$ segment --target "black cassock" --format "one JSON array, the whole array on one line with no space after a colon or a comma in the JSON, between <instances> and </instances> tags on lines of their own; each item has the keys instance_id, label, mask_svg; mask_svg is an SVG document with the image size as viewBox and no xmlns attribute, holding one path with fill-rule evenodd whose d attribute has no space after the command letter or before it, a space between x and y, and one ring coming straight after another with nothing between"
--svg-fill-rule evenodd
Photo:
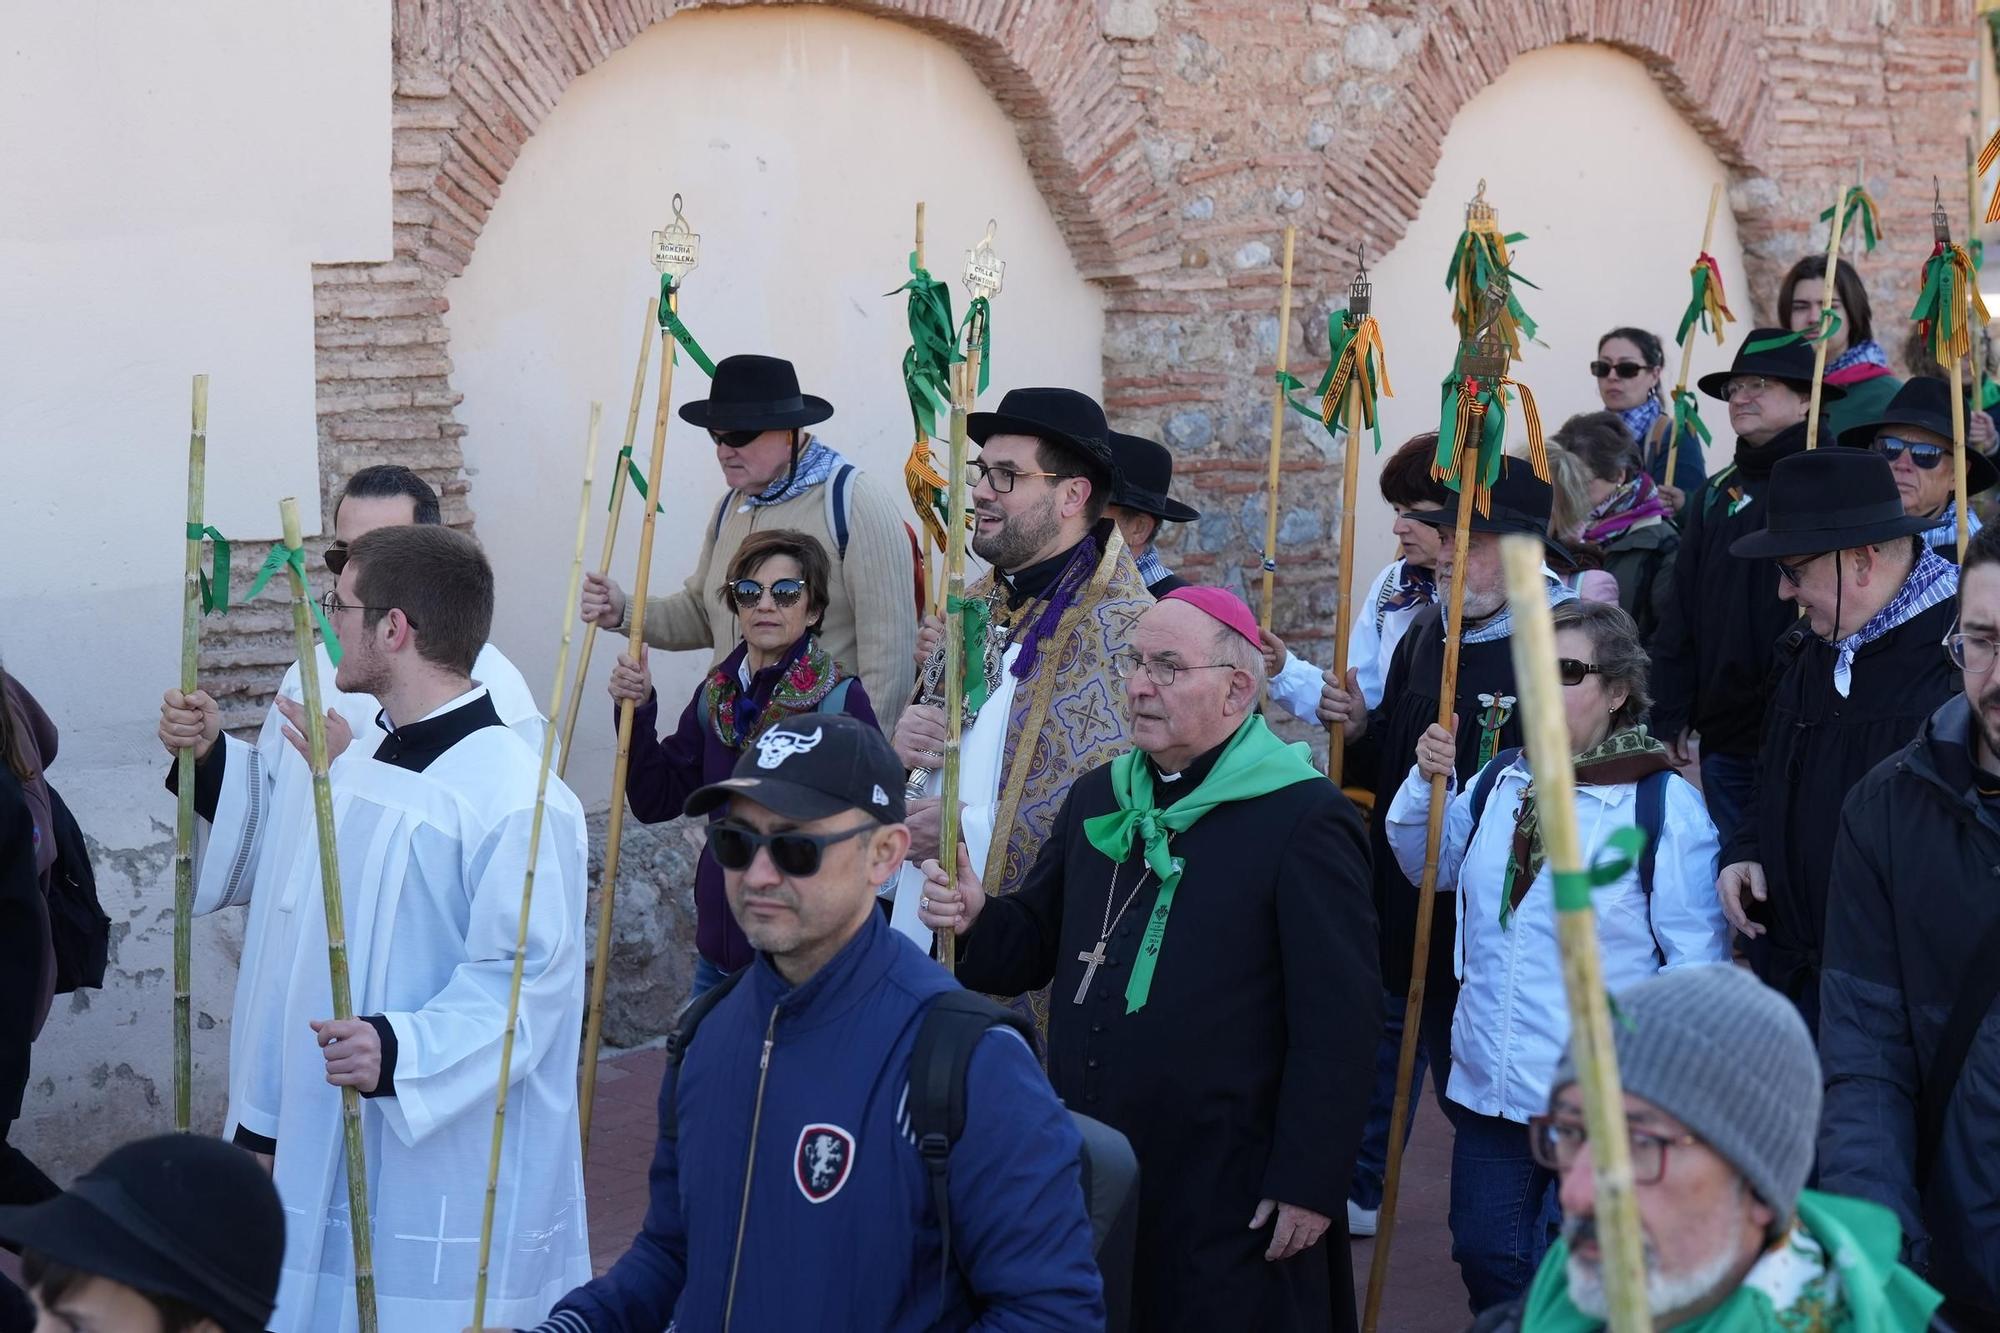
<instances>
[{"instance_id":1,"label":"black cassock","mask_svg":"<svg viewBox=\"0 0 2000 1333\"><path fill-rule=\"evenodd\" d=\"M1329 782L1305 780L1256 800L1219 806L1169 844L1185 861L1144 1008L1125 1012L1131 964L1159 890L1138 842L1113 882L1113 865L1084 837L1084 819L1116 810L1107 765L1078 778L1019 891L990 901L959 945L958 978L970 988L1008 997L1050 985L1049 1073L1065 1103L1126 1133L1140 1162L1140 1214L1132 1305L1134 1330L1349 1330L1354 1323L1344 1203L1368 1103L1381 1010L1376 931L1364 828L1355 808ZM1333 1219L1320 1243L1284 1262L1264 1260L1272 1228L1248 1229L1264 1197L1304 1207ZM1201 781L1220 749L1155 788L1163 808ZM1108 920L1116 921L1093 976L1079 955L1094 952Z\"/></svg>"}]
</instances>

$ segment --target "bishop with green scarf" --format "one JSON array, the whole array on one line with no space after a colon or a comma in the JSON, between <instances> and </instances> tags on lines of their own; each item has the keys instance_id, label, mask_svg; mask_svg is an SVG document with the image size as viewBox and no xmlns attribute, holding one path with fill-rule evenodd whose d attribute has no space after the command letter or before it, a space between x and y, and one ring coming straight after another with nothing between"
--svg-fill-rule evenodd
<instances>
[{"instance_id":1,"label":"bishop with green scarf","mask_svg":"<svg viewBox=\"0 0 2000 1333\"><path fill-rule=\"evenodd\" d=\"M1049 1075L1065 1103L1124 1132L1140 1161L1139 1227L1131 1303L1134 1330L1348 1330L1354 1325L1343 1203L1367 1108L1381 1003L1366 834L1357 811L1310 763L1306 746L1280 743L1256 709L1263 673L1254 617L1237 597L1218 588L1175 589L1141 616L1119 658L1136 749L1077 778L1022 885L1007 897L988 896L963 860L955 887L929 862L923 921L959 932L958 977L967 987L1003 996L1050 988Z\"/></svg>"}]
</instances>

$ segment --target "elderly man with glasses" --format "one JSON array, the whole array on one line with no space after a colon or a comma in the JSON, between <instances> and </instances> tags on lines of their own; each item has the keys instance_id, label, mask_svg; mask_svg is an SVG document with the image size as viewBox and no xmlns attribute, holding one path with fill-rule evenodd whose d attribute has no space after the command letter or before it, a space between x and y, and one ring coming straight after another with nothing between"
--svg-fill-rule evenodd
<instances>
[{"instance_id":1,"label":"elderly man with glasses","mask_svg":"<svg viewBox=\"0 0 2000 1333\"><path fill-rule=\"evenodd\" d=\"M1751 330L1729 371L1709 374L1699 380L1701 392L1726 403L1737 442L1734 460L1688 497L1678 514L1682 534L1672 573L1674 592L1651 642L1656 694L1651 730L1668 745L1678 766L1692 764L1698 735L1702 786L1712 819L1725 846L1746 813L1764 721L1767 689L1775 658L1774 645L1794 623L1794 612L1778 597L1766 570L1729 558L1730 543L1762 526L1772 468L1781 459L1805 451L1813 348L1781 328ZM1842 396L1839 386L1823 387L1825 401ZM1822 421L1821 444L1831 442Z\"/></svg>"},{"instance_id":2,"label":"elderly man with glasses","mask_svg":"<svg viewBox=\"0 0 2000 1333\"><path fill-rule=\"evenodd\" d=\"M1840 432L1840 445L1874 450L1888 459L1907 514L1931 520L1923 536L1926 545L1956 563L1958 498L1954 494L1955 474L1949 386L1944 380L1918 376L1903 383L1879 417ZM2000 471L1985 454L1970 448L1966 457L1967 491L1976 497L2000 480ZM1982 526L1976 514L1968 514L1969 532L1977 533Z\"/></svg>"},{"instance_id":3,"label":"elderly man with glasses","mask_svg":"<svg viewBox=\"0 0 2000 1333\"><path fill-rule=\"evenodd\" d=\"M2000 1329L2000 1181L1992 1170L1992 1146L2000 1129L2000 1025L1987 1021L2000 987L2000 893L1994 892L2000 845L2000 530L1987 529L1970 543L1960 578L1956 622L1944 645L1964 687L1933 712L1913 741L1877 765L1853 791L1843 809L1833 855L1822 982L1821 1052L1826 1074L1826 1104L1820 1143L1821 1178L1826 1187L1893 1207L1910 1239L1910 1259L1948 1298L1945 1312L1959 1329Z\"/></svg>"},{"instance_id":4,"label":"elderly man with glasses","mask_svg":"<svg viewBox=\"0 0 2000 1333\"><path fill-rule=\"evenodd\" d=\"M1644 1250L1645 1299L1654 1329L1691 1333L1733 1333L1738 1330L1848 1330L1852 1333L1924 1333L1946 1327L1934 1321L1940 1294L1897 1262L1901 1234L1894 1215L1877 1204L1806 1190L1821 1105L1821 1072L1809 1034L1786 1002L1731 964L1706 964L1670 971L1620 991L1612 1030L1628 1125L1636 1203ZM1529 1124L1531 1151L1559 1179L1564 1229L1523 1300L1483 1314L1471 1333L1599 1333L1609 1313L1596 1205L1595 1167L1574 1055L1567 1052L1556 1072L1549 1112Z\"/></svg>"},{"instance_id":5,"label":"elderly man with glasses","mask_svg":"<svg viewBox=\"0 0 2000 1333\"><path fill-rule=\"evenodd\" d=\"M1876 763L1898 751L1960 684L1940 646L1952 623L1959 571L1920 542L1930 520L1905 514L1889 464L1878 454L1836 447L1782 459L1772 473L1764 528L1735 540L1730 549L1786 603L1796 603L1806 634L1772 689L1751 803L1733 836L1724 840L1717 892L1733 925L1762 944L1753 960L1765 981L1794 1000L1811 1028L1817 1031L1821 959L1832 856L1829 825L1849 793Z\"/></svg>"}]
</instances>

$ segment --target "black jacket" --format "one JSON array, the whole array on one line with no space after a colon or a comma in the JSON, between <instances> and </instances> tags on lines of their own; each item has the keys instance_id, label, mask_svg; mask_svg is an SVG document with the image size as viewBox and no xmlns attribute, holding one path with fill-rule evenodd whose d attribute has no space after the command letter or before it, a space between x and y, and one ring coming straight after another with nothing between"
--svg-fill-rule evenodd
<instances>
[{"instance_id":1,"label":"black jacket","mask_svg":"<svg viewBox=\"0 0 2000 1333\"><path fill-rule=\"evenodd\" d=\"M1800 422L1758 449L1739 443L1735 462L1690 495L1681 512L1680 544L1672 571L1673 595L1652 641L1654 701L1651 730L1669 741L1691 726L1699 735L1705 752L1747 756L1756 753L1763 728L1766 689L1776 642L1796 618L1796 608L1776 595L1777 573L1769 561L1740 559L1729 554L1731 542L1765 526L1765 488L1776 460L1805 450L1805 426ZM1821 447L1833 446L1832 435L1822 428Z\"/></svg>"},{"instance_id":2,"label":"black jacket","mask_svg":"<svg viewBox=\"0 0 2000 1333\"><path fill-rule=\"evenodd\" d=\"M1721 855L1722 865L1751 860L1762 864L1769 892L1766 904L1751 904L1751 914L1769 927L1768 950L1760 972L1766 982L1795 1000L1811 1024L1816 1020L1820 964L1833 853L1829 830L1842 803L1872 767L1904 746L1937 707L1957 692L1960 679L1941 644L1956 615L1955 601L1947 599L1857 650L1848 697L1842 699L1833 685L1836 648L1808 632L1773 689L1757 769L1757 787L1745 817Z\"/></svg>"},{"instance_id":3,"label":"black jacket","mask_svg":"<svg viewBox=\"0 0 2000 1333\"><path fill-rule=\"evenodd\" d=\"M1618 582L1620 606L1634 617L1643 644L1651 645L1674 597L1673 568L1680 544L1679 531L1672 522L1665 520L1619 534L1603 545L1603 566Z\"/></svg>"},{"instance_id":4,"label":"black jacket","mask_svg":"<svg viewBox=\"0 0 2000 1333\"><path fill-rule=\"evenodd\" d=\"M2000 965L2000 960L1972 956L2000 913L2000 804L1982 796L1970 751L1971 707L1961 694L1937 709L1914 741L1871 771L1844 803L1835 847L1826 930L1820 1047L1827 1088L1819 1147L1822 1187L1878 1202L1898 1212L1914 1266L1951 1299L1989 1308L2000 1326L2000 1092L2000 1020L1989 1014L1973 1041L1945 1116L1927 1191L1916 1178L1919 1091L1930 1077L1947 1017L1969 971Z\"/></svg>"}]
</instances>

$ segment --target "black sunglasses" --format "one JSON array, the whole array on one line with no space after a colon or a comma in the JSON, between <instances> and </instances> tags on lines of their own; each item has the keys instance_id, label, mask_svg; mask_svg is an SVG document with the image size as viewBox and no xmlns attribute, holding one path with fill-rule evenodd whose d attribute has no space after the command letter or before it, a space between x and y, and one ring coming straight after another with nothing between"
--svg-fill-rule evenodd
<instances>
[{"instance_id":1,"label":"black sunglasses","mask_svg":"<svg viewBox=\"0 0 2000 1333\"><path fill-rule=\"evenodd\" d=\"M324 553L323 560L328 571L337 577L341 574L348 560L349 552L347 541L335 540L329 544Z\"/></svg>"},{"instance_id":2,"label":"black sunglasses","mask_svg":"<svg viewBox=\"0 0 2000 1333\"><path fill-rule=\"evenodd\" d=\"M796 605L804 595L806 589L802 580L795 578L780 578L770 583L768 590L775 605L782 610ZM730 587L732 604L739 611L755 608L768 588L755 580L746 578L735 581Z\"/></svg>"},{"instance_id":3,"label":"black sunglasses","mask_svg":"<svg viewBox=\"0 0 2000 1333\"><path fill-rule=\"evenodd\" d=\"M1907 452L1912 463L1919 469L1932 470L1939 466L1948 452L1944 447L1934 443L1913 441L1890 435L1877 437L1872 448L1892 462Z\"/></svg>"},{"instance_id":4,"label":"black sunglasses","mask_svg":"<svg viewBox=\"0 0 2000 1333\"><path fill-rule=\"evenodd\" d=\"M783 874L794 877L809 877L819 872L825 848L883 827L878 823L872 822L838 833L816 835L794 832L765 834L739 822L725 819L710 824L708 845L718 864L726 870L741 871L749 867L759 849L768 848L774 865Z\"/></svg>"},{"instance_id":5,"label":"black sunglasses","mask_svg":"<svg viewBox=\"0 0 2000 1333\"><path fill-rule=\"evenodd\" d=\"M1602 669L1600 665L1571 658L1559 658L1557 665L1562 683L1566 686L1580 685L1588 675L1601 673Z\"/></svg>"},{"instance_id":6,"label":"black sunglasses","mask_svg":"<svg viewBox=\"0 0 2000 1333\"><path fill-rule=\"evenodd\" d=\"M1651 368L1642 363L1630 362L1610 362L1603 360L1593 360L1589 367L1593 376L1599 379L1606 379L1615 373L1618 378L1628 380L1636 378L1646 370Z\"/></svg>"},{"instance_id":7,"label":"black sunglasses","mask_svg":"<svg viewBox=\"0 0 2000 1333\"><path fill-rule=\"evenodd\" d=\"M709 430L713 443L735 449L742 449L755 442L764 432L760 430Z\"/></svg>"}]
</instances>

